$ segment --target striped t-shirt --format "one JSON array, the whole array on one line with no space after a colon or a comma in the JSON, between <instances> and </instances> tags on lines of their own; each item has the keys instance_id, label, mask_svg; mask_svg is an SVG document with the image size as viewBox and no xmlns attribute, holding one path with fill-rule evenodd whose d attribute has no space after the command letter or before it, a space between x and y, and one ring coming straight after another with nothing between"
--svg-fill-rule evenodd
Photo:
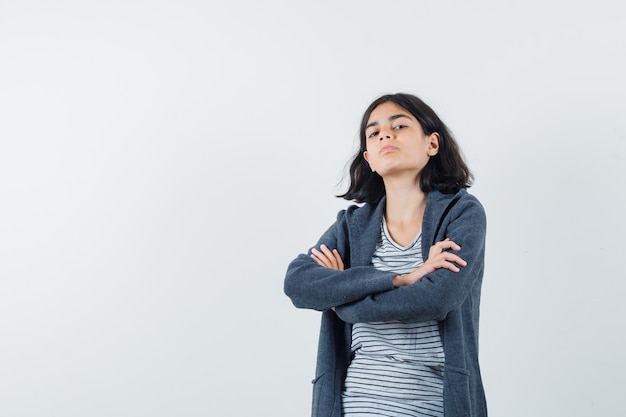
<instances>
[{"instance_id":1,"label":"striped t-shirt","mask_svg":"<svg viewBox=\"0 0 626 417\"><path fill-rule=\"evenodd\" d=\"M343 412L345 417L376 416L443 416L443 379L444 353L437 322L433 321L420 323L385 322L367 323L354 323L352 333L352 352L354 356L347 372L342 400ZM379 270L391 271L401 274L409 273L423 263L421 244L421 233L407 246L403 247L392 241L384 217L381 227L381 236L372 259L372 265Z\"/></svg>"}]
</instances>

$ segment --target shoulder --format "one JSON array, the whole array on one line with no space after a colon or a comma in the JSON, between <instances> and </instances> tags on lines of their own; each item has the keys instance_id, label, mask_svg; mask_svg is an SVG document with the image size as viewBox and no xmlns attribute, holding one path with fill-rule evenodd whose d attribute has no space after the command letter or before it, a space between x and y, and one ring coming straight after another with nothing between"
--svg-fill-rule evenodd
<instances>
[{"instance_id":1,"label":"shoulder","mask_svg":"<svg viewBox=\"0 0 626 417\"><path fill-rule=\"evenodd\" d=\"M476 231L485 231L487 222L485 210L483 206L477 197L467 192L466 190L462 190L462 192L459 192L460 197L458 201L450 211L451 221L461 222Z\"/></svg>"},{"instance_id":2,"label":"shoulder","mask_svg":"<svg viewBox=\"0 0 626 417\"><path fill-rule=\"evenodd\" d=\"M477 197L471 194L466 189L462 189L455 194L445 194L438 191L429 192L427 203L427 209L437 212L442 211L453 204L453 206L449 209L457 211L462 208L472 208L484 212L484 209Z\"/></svg>"},{"instance_id":3,"label":"shoulder","mask_svg":"<svg viewBox=\"0 0 626 417\"><path fill-rule=\"evenodd\" d=\"M383 210L384 206L384 198L376 204L365 203L361 205L353 204L338 213L337 218L337 222L345 222L349 224L360 224L367 223L373 219L379 217Z\"/></svg>"},{"instance_id":4,"label":"shoulder","mask_svg":"<svg viewBox=\"0 0 626 417\"><path fill-rule=\"evenodd\" d=\"M382 200L375 204L352 205L338 213L337 220L333 226L337 236L346 236L351 240L362 241L377 241L380 230L380 225L385 203L385 199L380 199Z\"/></svg>"},{"instance_id":5,"label":"shoulder","mask_svg":"<svg viewBox=\"0 0 626 417\"><path fill-rule=\"evenodd\" d=\"M486 214L483 206L477 197L463 189L453 194L446 194L436 191L429 193L427 203L425 218L434 221L443 217L447 217L451 221L460 220L465 223L471 224L477 227L484 227L486 223Z\"/></svg>"}]
</instances>

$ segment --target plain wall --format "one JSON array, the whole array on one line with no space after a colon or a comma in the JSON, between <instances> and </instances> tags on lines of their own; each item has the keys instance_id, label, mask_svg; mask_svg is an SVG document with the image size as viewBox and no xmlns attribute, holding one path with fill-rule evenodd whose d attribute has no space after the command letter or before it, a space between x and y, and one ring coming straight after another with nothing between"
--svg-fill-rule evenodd
<instances>
[{"instance_id":1,"label":"plain wall","mask_svg":"<svg viewBox=\"0 0 626 417\"><path fill-rule=\"evenodd\" d=\"M286 266L298 253L306 251L349 203L333 197L344 190L346 166L356 148L358 124L365 107L380 94L401 91L417 94L433 107L454 132L477 179L470 191L484 203L488 217L487 265L483 288L480 356L491 416L622 416L626 345L623 327L626 312L622 241L625 235L623 169L625 161L626 39L623 2L613 1L271 1L0 1L0 415L5 417L162 416L308 416L320 313L295 309L281 290Z\"/></svg>"}]
</instances>

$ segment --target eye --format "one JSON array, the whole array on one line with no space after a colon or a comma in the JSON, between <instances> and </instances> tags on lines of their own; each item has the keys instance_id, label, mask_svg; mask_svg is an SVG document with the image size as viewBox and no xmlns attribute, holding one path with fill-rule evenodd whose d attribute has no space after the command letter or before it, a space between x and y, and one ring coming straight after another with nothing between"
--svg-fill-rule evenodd
<instances>
[{"instance_id":1,"label":"eye","mask_svg":"<svg viewBox=\"0 0 626 417\"><path fill-rule=\"evenodd\" d=\"M372 131L368 136L368 138L372 138L378 135L379 132L377 131Z\"/></svg>"},{"instance_id":2,"label":"eye","mask_svg":"<svg viewBox=\"0 0 626 417\"><path fill-rule=\"evenodd\" d=\"M404 125L401 124L399 125L394 126L395 131L396 130L400 130L405 128L408 126Z\"/></svg>"}]
</instances>

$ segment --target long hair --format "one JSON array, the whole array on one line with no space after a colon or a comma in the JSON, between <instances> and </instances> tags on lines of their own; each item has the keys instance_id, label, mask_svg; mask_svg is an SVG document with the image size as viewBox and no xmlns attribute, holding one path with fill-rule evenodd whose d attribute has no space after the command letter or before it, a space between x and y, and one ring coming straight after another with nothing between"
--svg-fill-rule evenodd
<instances>
[{"instance_id":1,"label":"long hair","mask_svg":"<svg viewBox=\"0 0 626 417\"><path fill-rule=\"evenodd\" d=\"M459 148L452 134L443 122L431 108L419 98L410 94L399 93L383 95L370 104L363 115L360 127L360 147L354 156L349 168L350 186L346 192L337 197L358 202L376 204L385 194L385 188L382 178L378 173L372 172L363 154L366 149L366 127L373 109L386 102L393 102L410 113L417 119L426 135L437 132L440 136L438 153L430 158L423 170L420 177L420 189L426 193L436 190L448 194L457 192L461 189L467 189L472 185L473 176L463 159Z\"/></svg>"}]
</instances>

